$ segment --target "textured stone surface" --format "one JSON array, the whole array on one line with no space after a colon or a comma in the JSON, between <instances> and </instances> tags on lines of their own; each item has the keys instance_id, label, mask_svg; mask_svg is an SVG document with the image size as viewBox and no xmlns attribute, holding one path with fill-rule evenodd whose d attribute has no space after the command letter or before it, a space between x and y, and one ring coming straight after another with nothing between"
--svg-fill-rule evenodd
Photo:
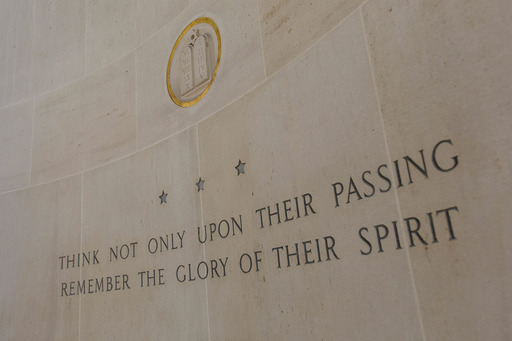
<instances>
[{"instance_id":1,"label":"textured stone surface","mask_svg":"<svg viewBox=\"0 0 512 341\"><path fill-rule=\"evenodd\" d=\"M87 42L86 69L88 73L106 65L134 49L156 32L169 21L183 11L188 4L188 0L168 1L142 0L144 1L127 0L106 1L86 0L87 4Z\"/></svg>"},{"instance_id":2,"label":"textured stone surface","mask_svg":"<svg viewBox=\"0 0 512 341\"><path fill-rule=\"evenodd\" d=\"M0 39L0 46L4 56L0 62L0 107L22 101L52 90L69 83L83 76L84 72L85 38L85 1L55 1L43 0L41 1L6 1L2 3L1 28L3 33Z\"/></svg>"},{"instance_id":3,"label":"textured stone surface","mask_svg":"<svg viewBox=\"0 0 512 341\"><path fill-rule=\"evenodd\" d=\"M2 274L0 281L0 299L2 311L0 315L0 335L3 340L54 340L59 339L74 340L78 339L79 309L79 300L68 300L60 297L60 282L79 277L79 267L61 270L59 256L80 251L80 221L81 175L49 184L7 194L0 195L0 270Z\"/></svg>"},{"instance_id":4,"label":"textured stone surface","mask_svg":"<svg viewBox=\"0 0 512 341\"><path fill-rule=\"evenodd\" d=\"M35 110L32 174L33 183L39 183L98 166L114 159L119 158L135 150L136 139L135 106L135 56L132 54L112 65L80 81L44 96L36 101Z\"/></svg>"},{"instance_id":5,"label":"textured stone surface","mask_svg":"<svg viewBox=\"0 0 512 341\"><path fill-rule=\"evenodd\" d=\"M20 104L0 109L0 118L3 123L0 127L0 158L2 162L0 169L0 191L4 191L30 185L30 172L31 152L32 132L33 110L33 101L28 101Z\"/></svg>"},{"instance_id":6,"label":"textured stone surface","mask_svg":"<svg viewBox=\"0 0 512 341\"><path fill-rule=\"evenodd\" d=\"M268 0L259 0L260 9L261 33L265 55L265 62L267 75L271 75L310 46L355 10L364 1L360 0L331 0L319 2L314 2L303 0L282 0L278 1Z\"/></svg>"},{"instance_id":7,"label":"textured stone surface","mask_svg":"<svg viewBox=\"0 0 512 341\"><path fill-rule=\"evenodd\" d=\"M0 58L0 107L17 102L23 99L30 99L32 96L32 45L34 29L34 20L32 8L34 2L30 1L7 1L2 3L2 9L0 12L0 28L3 33L0 38L0 51L2 51L2 58Z\"/></svg>"},{"instance_id":8,"label":"textured stone surface","mask_svg":"<svg viewBox=\"0 0 512 341\"><path fill-rule=\"evenodd\" d=\"M60 0L45 0L41 1L34 1L34 19L32 77L33 93L37 95L48 92L58 87L72 82L84 75L85 45L85 0L74 1Z\"/></svg>"},{"instance_id":9,"label":"textured stone surface","mask_svg":"<svg viewBox=\"0 0 512 341\"><path fill-rule=\"evenodd\" d=\"M425 148L428 179L413 168L414 184L410 184L404 173L405 186L398 190L402 216L416 215L454 206L458 206L458 212L452 211L454 232L457 240L444 244L449 238L446 221L437 221L439 244L432 244L433 234L423 230L427 244L411 249L411 257L426 337L430 339L505 339L511 336L510 322L511 318L509 289L511 277L510 253L506 247L512 240L506 224L511 219L508 191L510 187L511 153L507 142L511 126L510 111L512 104L510 99L512 70L512 46L503 43L512 32L507 14L512 8L509 1L493 1L489 3L444 2L370 1L364 8L368 38L391 157L392 161L408 154L421 164L420 149ZM458 155L459 165L451 172L438 172L430 160L432 149L436 141L450 139L454 146L445 143L440 149L439 156L447 170L453 165L452 157ZM422 215L426 227L428 223L427 216Z\"/></svg>"}]
</instances>

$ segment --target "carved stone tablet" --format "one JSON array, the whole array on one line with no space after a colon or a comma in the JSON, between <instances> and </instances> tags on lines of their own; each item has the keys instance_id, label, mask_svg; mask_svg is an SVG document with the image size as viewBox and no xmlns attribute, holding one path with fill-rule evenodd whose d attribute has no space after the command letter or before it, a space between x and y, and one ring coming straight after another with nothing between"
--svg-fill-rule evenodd
<instances>
[{"instance_id":1,"label":"carved stone tablet","mask_svg":"<svg viewBox=\"0 0 512 341\"><path fill-rule=\"evenodd\" d=\"M219 66L221 51L221 40L219 31L217 26L213 20L207 17L203 17L195 20L188 25L179 36L173 48L169 59L167 71L167 83L168 91L173 101L178 105L184 107L189 107L200 101L208 91L214 80Z\"/></svg>"}]
</instances>

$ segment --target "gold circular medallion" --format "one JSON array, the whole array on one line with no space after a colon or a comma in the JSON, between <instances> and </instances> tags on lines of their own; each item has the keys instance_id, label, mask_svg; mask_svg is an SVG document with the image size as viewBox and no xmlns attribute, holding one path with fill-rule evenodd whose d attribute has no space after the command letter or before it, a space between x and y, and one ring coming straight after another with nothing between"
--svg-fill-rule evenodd
<instances>
[{"instance_id":1,"label":"gold circular medallion","mask_svg":"<svg viewBox=\"0 0 512 341\"><path fill-rule=\"evenodd\" d=\"M215 78L219 65L221 53L221 40L220 33L216 24L211 18L203 17L192 21L182 32L175 43L170 56L167 69L167 86L169 94L173 101L178 105L182 107L189 107L200 101L206 94L210 88Z\"/></svg>"}]
</instances>

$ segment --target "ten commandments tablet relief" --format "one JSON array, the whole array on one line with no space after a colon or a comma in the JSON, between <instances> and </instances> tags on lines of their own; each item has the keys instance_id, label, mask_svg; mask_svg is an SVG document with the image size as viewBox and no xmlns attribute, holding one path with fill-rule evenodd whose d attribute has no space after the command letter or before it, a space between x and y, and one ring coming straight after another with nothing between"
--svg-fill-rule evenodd
<instances>
[{"instance_id":1,"label":"ten commandments tablet relief","mask_svg":"<svg viewBox=\"0 0 512 341\"><path fill-rule=\"evenodd\" d=\"M173 101L178 105L184 107L189 107L200 101L206 94L214 81L219 65L221 53L221 42L220 33L217 26L213 20L207 17L203 17L195 20L188 25L179 36L173 48L169 59L167 71L167 83L168 91Z\"/></svg>"}]
</instances>

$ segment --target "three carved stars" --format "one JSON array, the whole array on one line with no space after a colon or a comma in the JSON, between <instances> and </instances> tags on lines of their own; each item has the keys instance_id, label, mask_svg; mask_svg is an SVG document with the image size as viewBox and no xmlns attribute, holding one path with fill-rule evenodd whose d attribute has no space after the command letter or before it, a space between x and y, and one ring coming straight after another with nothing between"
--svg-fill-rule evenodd
<instances>
[{"instance_id":1,"label":"three carved stars","mask_svg":"<svg viewBox=\"0 0 512 341\"><path fill-rule=\"evenodd\" d=\"M234 167L237 171L237 176L240 176L240 174L245 174L245 167L246 163L242 162L239 158L238 165ZM196 182L197 190L198 192L203 191L204 191L204 188L205 180L200 177L197 183ZM159 197L160 199L160 204L167 203L167 197L168 193L165 193L163 190L162 193Z\"/></svg>"}]
</instances>

